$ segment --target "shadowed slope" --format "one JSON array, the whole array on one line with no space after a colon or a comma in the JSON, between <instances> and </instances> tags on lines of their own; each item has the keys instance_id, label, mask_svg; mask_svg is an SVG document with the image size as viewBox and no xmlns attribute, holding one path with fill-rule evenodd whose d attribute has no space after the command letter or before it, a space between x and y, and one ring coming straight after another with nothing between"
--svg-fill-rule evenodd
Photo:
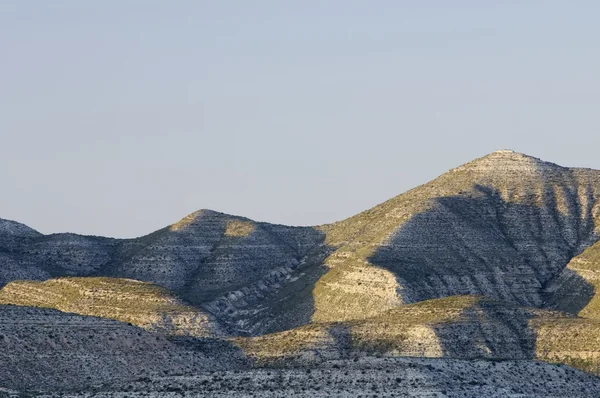
<instances>
[{"instance_id":1,"label":"shadowed slope","mask_svg":"<svg viewBox=\"0 0 600 398\"><path fill-rule=\"evenodd\" d=\"M120 241L115 239L91 236L84 236L68 233L44 235L30 228L16 222L0 219L0 286L14 280L26 279L33 280L42 280L62 276L87 276L98 270L110 261Z\"/></svg>"},{"instance_id":2,"label":"shadowed slope","mask_svg":"<svg viewBox=\"0 0 600 398\"><path fill-rule=\"evenodd\" d=\"M339 323L316 323L288 331L259 337L236 340L246 353L260 362L287 361L291 359L307 361L363 355L469 358L532 358L535 347L535 336L528 329L528 319L536 316L533 312L480 297L470 296L455 296L398 307L371 318Z\"/></svg>"},{"instance_id":3,"label":"shadowed slope","mask_svg":"<svg viewBox=\"0 0 600 398\"><path fill-rule=\"evenodd\" d=\"M170 227L157 232L145 239L145 246L127 252L101 272L113 276L131 278L152 282L170 289L189 302L206 309L239 333L257 334L269 330L280 330L304 323L313 312L312 297L308 294L296 296L297 292L303 290L308 277L304 270L309 267L311 276L322 257L324 234L310 227L290 227L261 223L208 210L203 210L192 214ZM298 307L297 316L290 317L287 309L281 308L280 302L287 301L290 295L295 296L292 304Z\"/></svg>"},{"instance_id":4,"label":"shadowed slope","mask_svg":"<svg viewBox=\"0 0 600 398\"><path fill-rule=\"evenodd\" d=\"M142 329L112 320L68 314L48 309L13 306L0 306L0 378L2 386L22 390L47 390L88 388L93 384L119 380L130 380L141 377L192 373L210 369L231 368L232 351L218 360L207 358L202 354L181 348L160 336L146 332Z\"/></svg>"},{"instance_id":5,"label":"shadowed slope","mask_svg":"<svg viewBox=\"0 0 600 398\"><path fill-rule=\"evenodd\" d=\"M167 288L188 302L211 313L237 332L251 334L294 327L307 322L314 311L311 293L314 282L323 272L318 268L327 250L323 245L324 233L309 227L290 227L257 222L208 210L201 210L186 217L177 223L140 238L122 240L71 234L42 235L20 224L6 221L0 225L0 286L14 280L40 280L68 276L106 276L151 282ZM285 306L296 309L291 312Z\"/></svg>"},{"instance_id":6,"label":"shadowed slope","mask_svg":"<svg viewBox=\"0 0 600 398\"><path fill-rule=\"evenodd\" d=\"M83 236L72 234L60 234L44 235L22 224L12 221L0 219L0 287L11 280L24 279L44 280L54 276L73 275L86 275L97 269L108 261L116 240L105 238Z\"/></svg>"},{"instance_id":7,"label":"shadowed slope","mask_svg":"<svg viewBox=\"0 0 600 398\"><path fill-rule=\"evenodd\" d=\"M549 308L570 312L585 318L600 319L600 241L588 248L570 261L565 269L553 280L548 285L545 290L546 296L545 306Z\"/></svg>"},{"instance_id":8,"label":"shadowed slope","mask_svg":"<svg viewBox=\"0 0 600 398\"><path fill-rule=\"evenodd\" d=\"M101 272L153 282L180 293L192 302L199 303L209 301L218 297L222 294L260 280L277 268L295 268L308 250L322 241L322 234L307 227L280 229L275 232L271 225L208 210L202 210L190 215L169 227L138 240L137 246L123 252L118 259Z\"/></svg>"},{"instance_id":9,"label":"shadowed slope","mask_svg":"<svg viewBox=\"0 0 600 398\"><path fill-rule=\"evenodd\" d=\"M543 301L542 288L565 267L569 260L597 240L600 227L600 172L586 169L568 169L511 151L499 151L452 170L429 183L407 192L345 221L322 227L331 246L340 247L326 261L329 271L317 283L314 291L316 312L313 321L336 321L369 317L400 304L459 294L481 294L523 305L541 306Z\"/></svg>"}]
</instances>

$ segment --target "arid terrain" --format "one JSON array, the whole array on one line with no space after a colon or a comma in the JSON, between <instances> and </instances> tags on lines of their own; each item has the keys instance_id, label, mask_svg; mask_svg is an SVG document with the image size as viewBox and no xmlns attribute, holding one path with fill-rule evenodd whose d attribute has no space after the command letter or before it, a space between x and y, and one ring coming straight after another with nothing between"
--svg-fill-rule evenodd
<instances>
[{"instance_id":1,"label":"arid terrain","mask_svg":"<svg viewBox=\"0 0 600 398\"><path fill-rule=\"evenodd\" d=\"M600 300L596 294L600 279L600 171L565 167L504 149L453 169L435 179L341 222L310 227L274 225L208 210L198 211L169 226L137 239L117 239L68 233L44 235L16 221L0 221L0 395L31 394L45 396L99 397L161 396L270 397L288 396L555 397L600 397Z\"/></svg>"}]
</instances>

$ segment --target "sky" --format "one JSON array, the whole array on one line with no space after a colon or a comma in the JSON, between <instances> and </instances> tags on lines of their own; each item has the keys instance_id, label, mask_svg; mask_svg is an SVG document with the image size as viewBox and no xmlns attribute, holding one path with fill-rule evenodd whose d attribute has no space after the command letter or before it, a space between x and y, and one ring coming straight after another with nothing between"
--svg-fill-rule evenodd
<instances>
[{"instance_id":1,"label":"sky","mask_svg":"<svg viewBox=\"0 0 600 398\"><path fill-rule=\"evenodd\" d=\"M600 168L600 1L378 1L282 1L24 0L0 0L0 218L18 220L44 233L68 232L119 237L138 237L170 224L196 210L206 208L263 221L294 225L315 225L341 220L432 179L451 168L499 149L511 149L567 166Z\"/></svg>"}]
</instances>

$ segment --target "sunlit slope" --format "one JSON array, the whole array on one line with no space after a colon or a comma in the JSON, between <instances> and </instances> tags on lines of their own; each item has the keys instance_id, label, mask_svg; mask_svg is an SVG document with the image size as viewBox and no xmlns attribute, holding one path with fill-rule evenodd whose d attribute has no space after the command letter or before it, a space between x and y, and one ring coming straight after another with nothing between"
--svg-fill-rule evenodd
<instances>
[{"instance_id":1,"label":"sunlit slope","mask_svg":"<svg viewBox=\"0 0 600 398\"><path fill-rule=\"evenodd\" d=\"M564 270L553 280L548 285L545 290L547 307L577 314L582 317L589 318L600 319L600 242L589 247L569 262Z\"/></svg>"},{"instance_id":2,"label":"sunlit slope","mask_svg":"<svg viewBox=\"0 0 600 398\"><path fill-rule=\"evenodd\" d=\"M352 358L363 356L421 357L440 358L535 359L570 365L600 375L600 322L576 317L559 312L520 307L478 296L455 296L429 300L392 309L374 317L362 320L337 323L315 323L291 330L252 338L238 338L235 342L248 355L260 364L309 364L327 359Z\"/></svg>"},{"instance_id":3,"label":"sunlit slope","mask_svg":"<svg viewBox=\"0 0 600 398\"><path fill-rule=\"evenodd\" d=\"M179 222L138 240L144 244L124 250L120 257L104 269L103 274L152 282L169 289L193 305L204 308L230 327L240 333L258 334L270 329L280 330L304 324L311 318L312 310L310 303L307 310L290 312L288 308L303 305L312 298L303 293L305 270L314 264L317 268L322 258L320 254L325 234L311 227L290 227L257 222L247 219L203 209L186 217ZM307 272L312 275L313 269Z\"/></svg>"},{"instance_id":4,"label":"sunlit slope","mask_svg":"<svg viewBox=\"0 0 600 398\"><path fill-rule=\"evenodd\" d=\"M499 151L449 171L438 178L344 221L320 227L326 234L326 243L338 249L325 261L329 271L317 282L314 291L315 305L314 322L368 318L400 304L460 294L479 294L527 306L542 306L544 301L543 289L566 265L571 259L597 240L600 229L600 172L587 169L570 169L511 151Z\"/></svg>"},{"instance_id":5,"label":"sunlit slope","mask_svg":"<svg viewBox=\"0 0 600 398\"><path fill-rule=\"evenodd\" d=\"M51 308L66 312L113 319L142 327L149 330L171 335L210 336L223 334L214 318L193 307L186 305L164 288L149 283L126 279L99 277L74 277L47 280L43 282L27 281L15 281L8 284L0 290L0 304Z\"/></svg>"},{"instance_id":6,"label":"sunlit slope","mask_svg":"<svg viewBox=\"0 0 600 398\"><path fill-rule=\"evenodd\" d=\"M0 286L15 280L43 280L67 277L108 277L149 282L166 289L200 313L209 313L235 335L256 335L293 328L312 322L334 322L372 317L404 304L462 294L481 295L523 306L559 308L576 314L588 304L585 299L574 308L562 303L571 293L569 288L559 289L555 284L564 272L570 282L590 290L590 281L564 267L598 240L600 220L600 172L586 169L569 169L512 151L499 151L449 171L438 178L344 221L317 227L291 227L258 222L209 210L196 211L178 222L143 237L132 239L116 239L70 234L43 235L19 223L0 219Z\"/></svg>"},{"instance_id":7,"label":"sunlit slope","mask_svg":"<svg viewBox=\"0 0 600 398\"><path fill-rule=\"evenodd\" d=\"M323 273L317 267L322 263L324 233L311 227L292 227L257 222L244 218L207 210L202 210L191 214L180 221L143 237L132 239L116 239L70 234L43 235L21 224L6 220L0 220L0 287L14 280L43 280L65 277L107 277L145 281L166 288L201 311L208 311L237 333L256 334L272 329L280 330L306 323L312 314L311 294L313 281ZM302 310L288 312L288 305Z\"/></svg>"}]
</instances>

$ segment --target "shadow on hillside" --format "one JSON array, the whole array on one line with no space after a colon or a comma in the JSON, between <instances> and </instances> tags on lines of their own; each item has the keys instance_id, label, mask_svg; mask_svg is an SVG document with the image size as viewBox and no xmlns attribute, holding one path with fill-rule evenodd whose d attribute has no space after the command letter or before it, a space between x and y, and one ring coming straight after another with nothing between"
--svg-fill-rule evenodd
<instances>
[{"instance_id":1,"label":"shadow on hillside","mask_svg":"<svg viewBox=\"0 0 600 398\"><path fill-rule=\"evenodd\" d=\"M190 304L213 315L230 335L255 335L292 328L309 322L314 310L314 301L311 293L315 283L326 271L322 262L331 249L324 245L325 233L313 227L292 227L256 222L249 219L208 210L204 210L192 214L178 223L141 238L122 242L117 254L109 265L100 270L98 274L151 282L168 289Z\"/></svg>"},{"instance_id":2,"label":"shadow on hillside","mask_svg":"<svg viewBox=\"0 0 600 398\"><path fill-rule=\"evenodd\" d=\"M546 192L544 207L507 202L492 188L477 185L473 191L460 196L437 198L431 210L415 215L393 235L387 245L379 247L369 258L369 262L392 272L403 289L398 293L406 304L436 298L465 294L485 296L524 306L543 307L546 301L560 302L564 297L543 295L543 290L565 267L571 259L593 240L593 224L581 221L576 210L566 214L546 209L556 209L557 200L551 191ZM483 329L471 330L472 326L460 324L440 325L436 330L443 344L446 335L461 335L463 339L443 347L449 356L459 356L468 347L474 352L485 347L494 347L494 336ZM510 326L510 332L527 355L534 355L535 339L528 325L528 316L515 314L506 320ZM575 313L589 302L595 292L593 286L574 273L570 277L570 286L576 290L577 303L568 308ZM483 305L465 314L467 318L479 316L492 319L504 315ZM501 354L503 347L491 348Z\"/></svg>"},{"instance_id":3,"label":"shadow on hillside","mask_svg":"<svg viewBox=\"0 0 600 398\"><path fill-rule=\"evenodd\" d=\"M188 303L215 316L222 325L234 334L251 335L287 329L309 323L315 307L312 293L315 284L326 271L323 261L332 249L325 246L325 233L313 227L292 227L258 222L209 210L194 213L175 224L138 238L130 239L115 239L67 234L43 235L10 239L0 233L0 286L15 280L46 280L65 276L126 278L152 283L167 289Z\"/></svg>"},{"instance_id":4,"label":"shadow on hillside","mask_svg":"<svg viewBox=\"0 0 600 398\"><path fill-rule=\"evenodd\" d=\"M549 213L539 206L510 203L503 200L497 192L487 187L477 186L471 197L459 196L437 198L432 209L416 215L395 232L387 245L379 248L369 259L370 263L393 272L403 289L402 296L404 302L408 303L460 294L475 294L508 301L521 305L542 306L541 289L564 268L571 258L581 250L581 243L590 243L593 224L583 225L577 216L566 216L556 212ZM588 283L581 279L581 285Z\"/></svg>"},{"instance_id":5,"label":"shadow on hillside","mask_svg":"<svg viewBox=\"0 0 600 398\"><path fill-rule=\"evenodd\" d=\"M577 314L586 307L595 294L595 287L590 283L584 280L573 270L565 268L559 275L548 283L545 290L545 307L551 309L565 312L573 314Z\"/></svg>"},{"instance_id":6,"label":"shadow on hillside","mask_svg":"<svg viewBox=\"0 0 600 398\"><path fill-rule=\"evenodd\" d=\"M469 358L524 359L535 358L536 350L536 332L529 325L529 321L535 316L527 310L498 301L482 300L477 303L464 309L456 321L434 325L433 328L441 347L444 357L471 359Z\"/></svg>"},{"instance_id":7,"label":"shadow on hillside","mask_svg":"<svg viewBox=\"0 0 600 398\"><path fill-rule=\"evenodd\" d=\"M220 214L208 213L203 223L211 225L211 233L219 235L219 239L187 278L187 283L175 291L189 302L211 313L230 330L230 334L251 336L286 330L309 323L315 307L312 292L315 284L326 271L323 262L332 249L324 244L325 234L316 228L308 227L292 227L263 223L255 223L247 219ZM248 234L228 236L227 229L232 222L253 224Z\"/></svg>"},{"instance_id":8,"label":"shadow on hillside","mask_svg":"<svg viewBox=\"0 0 600 398\"><path fill-rule=\"evenodd\" d=\"M342 323L337 324L333 324L327 331L332 340L332 346L337 354L337 358L342 359L347 359L351 357L352 351L352 338L351 327Z\"/></svg>"},{"instance_id":9,"label":"shadow on hillside","mask_svg":"<svg viewBox=\"0 0 600 398\"><path fill-rule=\"evenodd\" d=\"M313 292L316 284L319 280L329 269L324 266L324 260L332 252L332 248L324 244L324 235L321 242L299 259L299 264L288 273L284 273L277 271L270 271L267 275L252 283L247 284L236 292L243 292L242 296L237 297L235 292L223 295L212 301L201 303L200 307L208 310L231 327L231 335L254 336L287 330L311 323L311 319L315 311L315 303Z\"/></svg>"},{"instance_id":10,"label":"shadow on hillside","mask_svg":"<svg viewBox=\"0 0 600 398\"><path fill-rule=\"evenodd\" d=\"M218 338L199 338L188 336L176 336L169 339L173 343L187 350L199 353L211 363L216 364L216 368L211 370L230 370L248 368L251 364L251 362L242 350L236 345L226 340Z\"/></svg>"}]
</instances>

